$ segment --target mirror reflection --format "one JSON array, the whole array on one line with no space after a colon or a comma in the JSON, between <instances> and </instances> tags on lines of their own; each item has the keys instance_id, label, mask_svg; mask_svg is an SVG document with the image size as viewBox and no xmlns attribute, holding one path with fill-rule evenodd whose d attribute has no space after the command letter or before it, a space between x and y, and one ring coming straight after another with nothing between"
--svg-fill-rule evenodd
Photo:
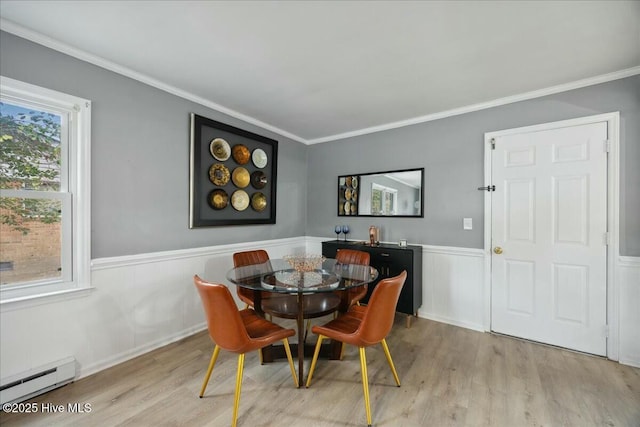
<instances>
[{"instance_id":1,"label":"mirror reflection","mask_svg":"<svg viewBox=\"0 0 640 427\"><path fill-rule=\"evenodd\" d=\"M384 216L407 217L423 217L423 179L424 169L416 169L369 173L365 174L340 176L338 180L338 216Z\"/></svg>"}]
</instances>

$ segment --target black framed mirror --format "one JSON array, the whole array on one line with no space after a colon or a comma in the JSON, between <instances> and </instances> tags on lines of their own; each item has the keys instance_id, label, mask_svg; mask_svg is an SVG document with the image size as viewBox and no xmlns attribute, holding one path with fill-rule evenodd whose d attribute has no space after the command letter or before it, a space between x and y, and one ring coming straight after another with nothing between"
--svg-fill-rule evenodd
<instances>
[{"instance_id":1,"label":"black framed mirror","mask_svg":"<svg viewBox=\"0 0 640 427\"><path fill-rule=\"evenodd\" d=\"M414 169L399 170L338 176L338 216L381 217L424 217L424 167Z\"/></svg>"}]
</instances>

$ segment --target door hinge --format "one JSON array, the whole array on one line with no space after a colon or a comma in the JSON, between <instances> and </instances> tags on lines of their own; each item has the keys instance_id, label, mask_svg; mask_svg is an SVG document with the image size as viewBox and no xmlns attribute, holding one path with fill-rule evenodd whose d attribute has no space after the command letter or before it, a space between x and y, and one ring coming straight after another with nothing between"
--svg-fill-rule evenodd
<instances>
[{"instance_id":1,"label":"door hinge","mask_svg":"<svg viewBox=\"0 0 640 427\"><path fill-rule=\"evenodd\" d=\"M603 329L603 333L605 338L609 338L610 330L610 329L609 325L604 325Z\"/></svg>"},{"instance_id":2,"label":"door hinge","mask_svg":"<svg viewBox=\"0 0 640 427\"><path fill-rule=\"evenodd\" d=\"M490 140L491 144L491 149L494 150L495 150L496 145L495 140L495 138L493 138Z\"/></svg>"},{"instance_id":3,"label":"door hinge","mask_svg":"<svg viewBox=\"0 0 640 427\"><path fill-rule=\"evenodd\" d=\"M610 246L610 233L605 231L603 239L604 240L604 244L608 246L609 244Z\"/></svg>"},{"instance_id":4,"label":"door hinge","mask_svg":"<svg viewBox=\"0 0 640 427\"><path fill-rule=\"evenodd\" d=\"M609 140L605 140L604 143L604 151L607 153L609 153L611 149L611 141Z\"/></svg>"}]
</instances>

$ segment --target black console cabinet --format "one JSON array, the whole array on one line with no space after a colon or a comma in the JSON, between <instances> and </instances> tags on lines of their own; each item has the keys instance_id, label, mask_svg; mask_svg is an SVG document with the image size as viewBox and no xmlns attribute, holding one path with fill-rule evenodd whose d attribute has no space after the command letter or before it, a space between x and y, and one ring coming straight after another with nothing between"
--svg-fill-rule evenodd
<instances>
[{"instance_id":1,"label":"black console cabinet","mask_svg":"<svg viewBox=\"0 0 640 427\"><path fill-rule=\"evenodd\" d=\"M378 282L383 279L396 276L404 270L407 270L407 278L397 304L396 311L410 315L417 315L418 308L422 305L422 247L413 245L403 248L396 245L382 244L375 246L366 245L361 242L346 241L324 241L322 245L322 254L328 258L335 258L337 252L341 249L351 249L363 251L370 253L370 265L376 268L379 273L377 280L369 284L368 292L362 303L366 303ZM410 323L410 317L407 317L407 327Z\"/></svg>"}]
</instances>

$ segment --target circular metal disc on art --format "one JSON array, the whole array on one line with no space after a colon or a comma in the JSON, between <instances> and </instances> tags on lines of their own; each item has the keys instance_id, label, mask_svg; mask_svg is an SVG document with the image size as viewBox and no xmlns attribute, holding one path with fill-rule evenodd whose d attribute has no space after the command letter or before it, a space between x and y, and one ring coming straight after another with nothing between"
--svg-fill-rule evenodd
<instances>
[{"instance_id":1,"label":"circular metal disc on art","mask_svg":"<svg viewBox=\"0 0 640 427\"><path fill-rule=\"evenodd\" d=\"M248 170L243 167L238 167L233 170L232 176L232 180L235 185L239 188L244 188L248 186L250 181L250 176Z\"/></svg>"},{"instance_id":2,"label":"circular metal disc on art","mask_svg":"<svg viewBox=\"0 0 640 427\"><path fill-rule=\"evenodd\" d=\"M253 187L257 189L261 189L265 187L267 185L268 181L266 175L261 171L254 171L251 175L251 183Z\"/></svg>"},{"instance_id":3,"label":"circular metal disc on art","mask_svg":"<svg viewBox=\"0 0 640 427\"><path fill-rule=\"evenodd\" d=\"M230 173L227 167L220 163L216 163L211 166L209 170L209 178L212 183L219 186L223 186L227 184L230 178Z\"/></svg>"},{"instance_id":4,"label":"circular metal disc on art","mask_svg":"<svg viewBox=\"0 0 640 427\"><path fill-rule=\"evenodd\" d=\"M210 146L210 152L215 159L219 161L226 161L230 157L231 153L231 149L227 141L221 138L216 138L211 141Z\"/></svg>"},{"instance_id":5,"label":"circular metal disc on art","mask_svg":"<svg viewBox=\"0 0 640 427\"><path fill-rule=\"evenodd\" d=\"M262 211L266 208L267 204L267 200L266 196L262 193L260 192L256 192L258 193L254 193L251 197L251 205L254 210L258 212Z\"/></svg>"},{"instance_id":6,"label":"circular metal disc on art","mask_svg":"<svg viewBox=\"0 0 640 427\"><path fill-rule=\"evenodd\" d=\"M264 168L267 164L268 160L267 155L264 150L263 150L259 148L253 151L252 156L252 160L255 166L259 168Z\"/></svg>"},{"instance_id":7,"label":"circular metal disc on art","mask_svg":"<svg viewBox=\"0 0 640 427\"><path fill-rule=\"evenodd\" d=\"M243 165L248 163L250 159L251 155L249 150L246 146L241 144L233 145L232 152L232 157L238 164Z\"/></svg>"},{"instance_id":8,"label":"circular metal disc on art","mask_svg":"<svg viewBox=\"0 0 640 427\"><path fill-rule=\"evenodd\" d=\"M209 194L207 200L209 204L213 209L217 210L221 210L228 206L229 200L229 196L224 190L220 189L213 189Z\"/></svg>"},{"instance_id":9,"label":"circular metal disc on art","mask_svg":"<svg viewBox=\"0 0 640 427\"><path fill-rule=\"evenodd\" d=\"M249 206L250 200L248 194L243 190L236 190L231 197L231 203L234 209L239 211L243 211Z\"/></svg>"}]
</instances>

